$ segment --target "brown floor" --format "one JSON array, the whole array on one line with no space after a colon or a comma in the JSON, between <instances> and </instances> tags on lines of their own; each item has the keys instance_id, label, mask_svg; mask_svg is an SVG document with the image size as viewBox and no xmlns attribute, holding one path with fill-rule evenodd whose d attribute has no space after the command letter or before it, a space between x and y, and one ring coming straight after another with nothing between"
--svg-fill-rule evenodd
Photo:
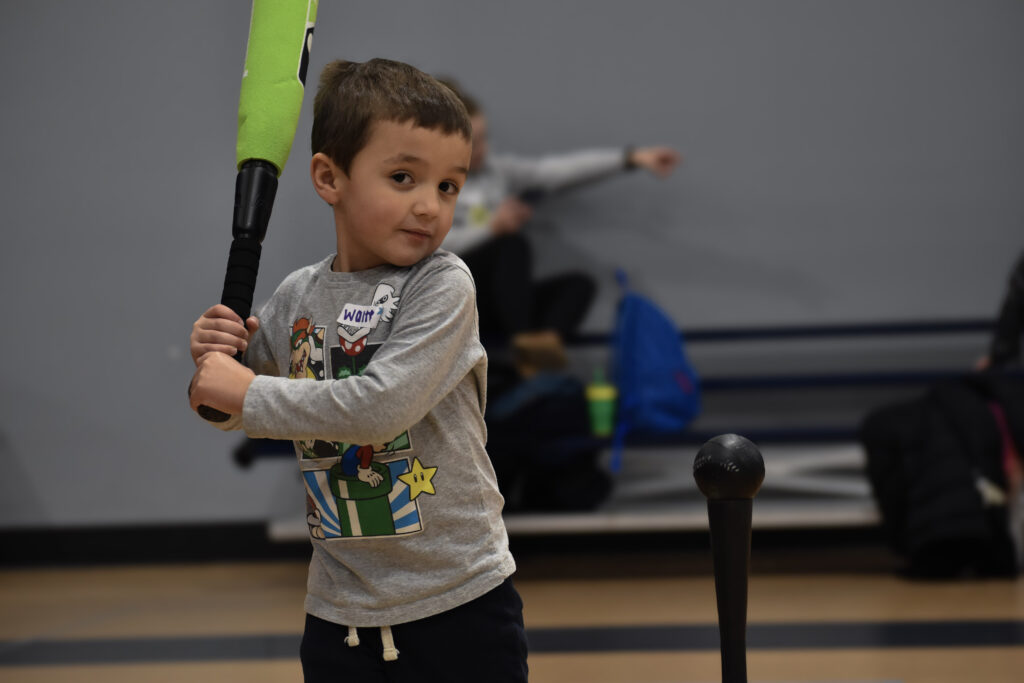
<instances>
[{"instance_id":1,"label":"brown floor","mask_svg":"<svg viewBox=\"0 0 1024 683\"><path fill-rule=\"evenodd\" d=\"M305 564L301 561L239 563L11 569L0 571L0 654L20 642L211 636L298 635L302 629ZM714 625L716 619L713 580L699 565L674 556L633 554L624 559L579 556L552 560L525 557L517 585L524 599L527 628ZM749 623L755 625L815 624L819 622L883 622L1013 620L1024 623L1024 583L1018 580L910 582L887 571L827 569L819 572L787 571L783 560L766 570L755 569L750 582ZM1024 646L849 647L841 645L833 649L751 649L747 656L751 681L958 683L978 681L1005 682L1024 680ZM530 654L531 681L535 683L691 683L720 681L717 650L677 650ZM297 661L288 658L213 662L155 662L85 665L0 665L0 681L36 682L147 681L289 682L301 680Z\"/></svg>"}]
</instances>

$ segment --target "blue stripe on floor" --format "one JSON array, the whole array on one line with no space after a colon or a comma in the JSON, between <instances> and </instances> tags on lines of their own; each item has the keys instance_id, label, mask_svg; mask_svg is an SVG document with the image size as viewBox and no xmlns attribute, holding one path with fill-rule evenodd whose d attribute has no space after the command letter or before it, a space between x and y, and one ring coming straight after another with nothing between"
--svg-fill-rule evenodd
<instances>
[{"instance_id":1,"label":"blue stripe on floor","mask_svg":"<svg viewBox=\"0 0 1024 683\"><path fill-rule=\"evenodd\" d=\"M747 628L748 649L839 649L862 648L1009 646L1024 645L1024 621L1005 620L999 621L853 622L782 624L752 624ZM669 626L551 629L533 629L529 631L530 652L634 651L639 650L718 650L718 626L693 625L689 626Z\"/></svg>"},{"instance_id":2,"label":"blue stripe on floor","mask_svg":"<svg viewBox=\"0 0 1024 683\"><path fill-rule=\"evenodd\" d=\"M297 658L301 636L297 634L282 635L177 637L129 638L105 639L4 641L0 646L0 665L82 664L160 662L204 661Z\"/></svg>"},{"instance_id":3,"label":"blue stripe on floor","mask_svg":"<svg viewBox=\"0 0 1024 683\"><path fill-rule=\"evenodd\" d=\"M280 659L297 658L301 636L297 634L268 634L248 636L167 637L67 640L18 640L0 641L0 665L85 664ZM1024 646L1024 620L989 620L977 621L850 622L780 624L750 624L747 633L748 649L754 650L940 647ZM698 625L528 629L530 652L535 654L552 653L658 651L718 651L718 625Z\"/></svg>"}]
</instances>

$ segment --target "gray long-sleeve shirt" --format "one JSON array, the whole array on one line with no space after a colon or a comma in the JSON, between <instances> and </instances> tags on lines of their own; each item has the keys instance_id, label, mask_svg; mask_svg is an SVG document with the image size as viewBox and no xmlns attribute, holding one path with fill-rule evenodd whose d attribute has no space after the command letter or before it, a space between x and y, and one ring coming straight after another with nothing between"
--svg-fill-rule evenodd
<instances>
[{"instance_id":1,"label":"gray long-sleeve shirt","mask_svg":"<svg viewBox=\"0 0 1024 683\"><path fill-rule=\"evenodd\" d=\"M384 626L425 618L477 598L498 585L515 570L501 516L502 500L485 446L486 355L478 340L474 282L460 258L441 250L410 268L383 266L350 274L330 271L333 256L288 276L259 314L261 326L251 341L245 360L258 374L246 394L240 423L249 436L294 440L307 497L308 521L313 545L305 607L311 615L349 626Z\"/></svg>"},{"instance_id":2,"label":"gray long-sleeve shirt","mask_svg":"<svg viewBox=\"0 0 1024 683\"><path fill-rule=\"evenodd\" d=\"M626 168L626 149L614 149L595 149L533 158L508 155L492 155L483 168L470 174L461 189L456 206L452 227L443 244L444 248L462 255L491 237L490 224L493 214L506 198L528 192L550 193L603 179Z\"/></svg>"}]
</instances>

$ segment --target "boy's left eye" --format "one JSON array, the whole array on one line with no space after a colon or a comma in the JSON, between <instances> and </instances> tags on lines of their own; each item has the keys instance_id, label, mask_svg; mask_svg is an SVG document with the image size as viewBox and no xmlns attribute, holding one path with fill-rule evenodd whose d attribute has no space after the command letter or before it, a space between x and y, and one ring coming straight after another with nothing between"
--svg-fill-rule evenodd
<instances>
[{"instance_id":1,"label":"boy's left eye","mask_svg":"<svg viewBox=\"0 0 1024 683\"><path fill-rule=\"evenodd\" d=\"M443 192L447 194L458 194L459 188L455 183L448 181L444 181L439 185L439 189Z\"/></svg>"}]
</instances>

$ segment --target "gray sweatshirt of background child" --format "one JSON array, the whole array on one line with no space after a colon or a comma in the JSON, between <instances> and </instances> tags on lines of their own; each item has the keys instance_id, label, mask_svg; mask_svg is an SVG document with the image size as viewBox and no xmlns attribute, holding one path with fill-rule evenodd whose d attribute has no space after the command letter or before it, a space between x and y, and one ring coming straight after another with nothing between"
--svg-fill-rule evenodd
<instances>
[{"instance_id":1,"label":"gray sweatshirt of background child","mask_svg":"<svg viewBox=\"0 0 1024 683\"><path fill-rule=\"evenodd\" d=\"M485 446L486 355L479 341L473 280L461 259L443 249L410 268L383 266L350 274L331 271L332 256L289 275L259 313L261 324L246 353L246 363L258 373L246 394L240 423L250 437L294 440L306 494L313 553L309 571L305 610L317 617L348 626L386 626L424 618L473 600L499 585L515 569L501 515L503 502Z\"/></svg>"},{"instance_id":2,"label":"gray sweatshirt of background child","mask_svg":"<svg viewBox=\"0 0 1024 683\"><path fill-rule=\"evenodd\" d=\"M460 191L456 206L452 227L443 244L444 248L462 255L490 238L490 223L494 213L506 198L540 196L604 179L627 168L628 148L609 149L593 149L535 157L525 157L513 155L492 155L481 169L470 174Z\"/></svg>"}]
</instances>

